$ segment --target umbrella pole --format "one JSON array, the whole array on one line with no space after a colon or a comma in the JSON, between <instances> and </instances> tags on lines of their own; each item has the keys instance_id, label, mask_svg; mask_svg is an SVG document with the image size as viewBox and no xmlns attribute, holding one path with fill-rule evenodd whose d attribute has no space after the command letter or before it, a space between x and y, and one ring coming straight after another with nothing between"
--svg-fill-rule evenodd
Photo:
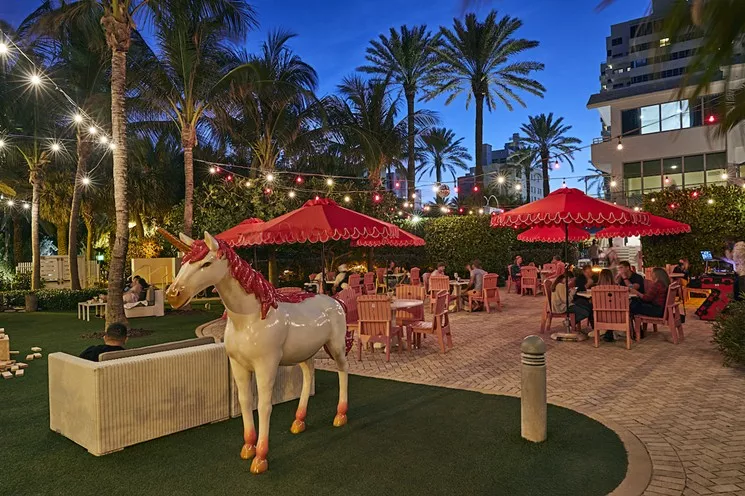
<instances>
[{"instance_id":1,"label":"umbrella pole","mask_svg":"<svg viewBox=\"0 0 745 496\"><path fill-rule=\"evenodd\" d=\"M325 265L325 243L322 242L322 276L321 285L320 289L321 293L325 293L326 274Z\"/></svg>"},{"instance_id":2,"label":"umbrella pole","mask_svg":"<svg viewBox=\"0 0 745 496\"><path fill-rule=\"evenodd\" d=\"M258 265L257 260L257 249L256 245L254 245L253 250L253 268L257 270Z\"/></svg>"},{"instance_id":3,"label":"umbrella pole","mask_svg":"<svg viewBox=\"0 0 745 496\"><path fill-rule=\"evenodd\" d=\"M566 308L565 325L567 329L567 332L571 333L575 330L571 328L571 323L569 315L569 289L568 285L569 281L566 275L567 270L565 264L564 276L565 274L565 288ZM564 259L564 263L568 265L568 246L569 242L568 237L568 223L565 223L564 228L565 226Z\"/></svg>"}]
</instances>

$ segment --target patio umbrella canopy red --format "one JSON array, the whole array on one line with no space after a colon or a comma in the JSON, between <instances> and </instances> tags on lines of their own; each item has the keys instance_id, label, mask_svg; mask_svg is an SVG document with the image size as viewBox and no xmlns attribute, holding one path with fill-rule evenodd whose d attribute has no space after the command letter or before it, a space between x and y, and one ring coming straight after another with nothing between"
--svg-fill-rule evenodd
<instances>
[{"instance_id":1,"label":"patio umbrella canopy red","mask_svg":"<svg viewBox=\"0 0 745 496\"><path fill-rule=\"evenodd\" d=\"M564 228L559 226L537 226L521 233L517 237L518 240L525 242L540 242L557 243L567 241L567 235ZM585 241L590 238L590 234L585 230L575 226L569 226L568 231L568 241L573 242Z\"/></svg>"},{"instance_id":2,"label":"patio umbrella canopy red","mask_svg":"<svg viewBox=\"0 0 745 496\"><path fill-rule=\"evenodd\" d=\"M244 237L250 233L257 233L265 223L261 219L255 218L249 218L244 220L237 225L217 235L216 238L223 240L228 243L232 247L240 247L249 244L244 242Z\"/></svg>"},{"instance_id":3,"label":"patio umbrella canopy red","mask_svg":"<svg viewBox=\"0 0 745 496\"><path fill-rule=\"evenodd\" d=\"M351 246L356 247L379 247L383 246L404 247L425 246L425 240L406 231L399 228L399 232L398 236L391 238L369 238L363 237L352 241Z\"/></svg>"},{"instance_id":4,"label":"patio umbrella canopy red","mask_svg":"<svg viewBox=\"0 0 745 496\"><path fill-rule=\"evenodd\" d=\"M608 227L595 234L596 238L607 238L637 236L656 236L680 234L691 232L690 225L662 217L649 214L649 225L628 225Z\"/></svg>"}]
</instances>

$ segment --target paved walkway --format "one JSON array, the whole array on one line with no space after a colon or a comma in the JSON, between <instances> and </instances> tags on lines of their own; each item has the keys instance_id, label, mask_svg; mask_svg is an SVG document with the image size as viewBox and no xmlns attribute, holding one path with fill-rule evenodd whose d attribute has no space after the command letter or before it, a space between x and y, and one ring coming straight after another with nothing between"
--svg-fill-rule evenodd
<instances>
[{"instance_id":1,"label":"paved walkway","mask_svg":"<svg viewBox=\"0 0 745 496\"><path fill-rule=\"evenodd\" d=\"M720 357L711 344L710 324L700 321L689 307L684 342L676 346L665 340L666 330L650 336L627 352L622 342L603 343L595 350L591 340L580 343L556 343L546 336L549 400L595 413L625 426L645 444L653 463L653 477L644 495L745 495L745 371L722 367ZM441 356L431 338L424 340L422 349L413 352L393 353L389 364L381 351L363 353L362 361L356 360L356 348L350 355L351 372L356 374L500 394L518 395L520 383L520 342L527 335L540 333L540 312L543 298L523 297L502 292L503 313L456 313L450 318L455 349ZM332 369L332 361L317 360L317 367ZM562 325L555 319L555 329Z\"/></svg>"}]
</instances>

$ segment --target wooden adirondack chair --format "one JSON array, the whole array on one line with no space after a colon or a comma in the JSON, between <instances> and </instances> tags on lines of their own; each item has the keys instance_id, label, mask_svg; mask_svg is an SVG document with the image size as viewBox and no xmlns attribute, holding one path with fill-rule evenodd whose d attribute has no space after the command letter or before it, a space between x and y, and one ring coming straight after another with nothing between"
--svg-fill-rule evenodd
<instances>
[{"instance_id":1,"label":"wooden adirondack chair","mask_svg":"<svg viewBox=\"0 0 745 496\"><path fill-rule=\"evenodd\" d=\"M340 301L344 305L346 312L346 317L347 329L355 333L359 326L359 320L357 304L357 296L351 288L346 288L334 295L334 298Z\"/></svg>"},{"instance_id":2,"label":"wooden adirondack chair","mask_svg":"<svg viewBox=\"0 0 745 496\"><path fill-rule=\"evenodd\" d=\"M376 293L375 276L375 272L368 272L364 275L363 282L363 294L369 295L373 295Z\"/></svg>"},{"instance_id":3,"label":"wooden adirondack chair","mask_svg":"<svg viewBox=\"0 0 745 496\"><path fill-rule=\"evenodd\" d=\"M409 328L413 334L417 348L421 343L421 335L426 334L432 334L437 336L441 353L446 353L448 348L452 349L453 345L448 314L448 299L449 293L446 291L440 291L435 296L435 310L433 313L433 318L431 322L427 322L421 321L411 324Z\"/></svg>"},{"instance_id":4,"label":"wooden adirondack chair","mask_svg":"<svg viewBox=\"0 0 745 496\"><path fill-rule=\"evenodd\" d=\"M501 312L501 304L498 286L498 275L491 273L484 275L481 294L469 294L468 299L468 309L472 308L472 301L482 301L485 309L487 313L490 313L490 307L493 302L497 305L497 310Z\"/></svg>"},{"instance_id":5,"label":"wooden adirondack chair","mask_svg":"<svg viewBox=\"0 0 745 496\"><path fill-rule=\"evenodd\" d=\"M389 299L387 295L368 295L357 298L357 308L359 317L358 350L358 359L362 360L362 350L363 344L379 342L384 344L386 349L386 361L390 362L391 337L397 337L399 346L398 351L400 352L403 346L403 331L401 327L393 325L393 317Z\"/></svg>"},{"instance_id":6,"label":"wooden adirondack chair","mask_svg":"<svg viewBox=\"0 0 745 496\"><path fill-rule=\"evenodd\" d=\"M657 324L667 325L671 332L673 343L677 344L684 339L684 333L680 313L679 305L676 301L676 296L680 295L680 286L677 282L671 284L668 288L663 318L658 318L640 315L635 315L635 328L637 331L636 338L638 343L640 339L640 330L642 324L652 324L654 333L658 331Z\"/></svg>"},{"instance_id":7,"label":"wooden adirondack chair","mask_svg":"<svg viewBox=\"0 0 745 496\"><path fill-rule=\"evenodd\" d=\"M596 349L599 345L600 334L604 331L620 331L626 333L626 348L630 350L631 342L631 324L629 308L629 292L627 287L612 285L614 286L596 286L592 288L592 299L594 319L594 330L595 334L594 339Z\"/></svg>"},{"instance_id":8,"label":"wooden adirondack chair","mask_svg":"<svg viewBox=\"0 0 745 496\"><path fill-rule=\"evenodd\" d=\"M414 322L424 320L424 305L407 309L400 309L396 311L396 325L406 326ZM423 304L426 296L423 286L405 285L398 285L395 289L396 298L403 299L413 299L422 301ZM407 341L410 341L407 335Z\"/></svg>"},{"instance_id":9,"label":"wooden adirondack chair","mask_svg":"<svg viewBox=\"0 0 745 496\"><path fill-rule=\"evenodd\" d=\"M386 269L384 268L377 268L375 272L376 276L376 293L378 289L382 289L382 292L385 293L387 292Z\"/></svg>"},{"instance_id":10,"label":"wooden adirondack chair","mask_svg":"<svg viewBox=\"0 0 745 496\"><path fill-rule=\"evenodd\" d=\"M348 284L349 288L353 289L354 293L358 296L362 296L362 288L360 280L361 278L359 274L353 274L349 276L347 284Z\"/></svg>"},{"instance_id":11,"label":"wooden adirondack chair","mask_svg":"<svg viewBox=\"0 0 745 496\"><path fill-rule=\"evenodd\" d=\"M410 270L410 283L415 286L418 286L422 284L420 277L420 269L416 267L415 267Z\"/></svg>"},{"instance_id":12,"label":"wooden adirondack chair","mask_svg":"<svg viewBox=\"0 0 745 496\"><path fill-rule=\"evenodd\" d=\"M532 292L533 296L537 296L537 295L540 290L540 286L538 278L538 269L534 267L530 266L526 266L521 268L521 291L523 296L528 291Z\"/></svg>"},{"instance_id":13,"label":"wooden adirondack chair","mask_svg":"<svg viewBox=\"0 0 745 496\"><path fill-rule=\"evenodd\" d=\"M436 296L440 291L444 291L448 293L448 305L450 298L450 289L449 278L446 276L431 276L429 279L429 292L431 312L434 312L436 303Z\"/></svg>"},{"instance_id":14,"label":"wooden adirondack chair","mask_svg":"<svg viewBox=\"0 0 745 496\"><path fill-rule=\"evenodd\" d=\"M511 264L507 266L507 282L506 286L507 288L506 290L509 295L509 293L514 283L517 282L513 280L511 268L512 268L513 264Z\"/></svg>"},{"instance_id":15,"label":"wooden adirondack chair","mask_svg":"<svg viewBox=\"0 0 745 496\"><path fill-rule=\"evenodd\" d=\"M541 323L541 333L543 333L547 330L551 331L551 324L554 317L562 319L561 322L566 317L566 313L555 313L552 311L551 296L552 292L551 290L553 282L552 280L546 280L543 284L543 290L546 300L544 306L544 310ZM571 329L576 329L577 325L576 320L576 316L572 313L569 314Z\"/></svg>"}]
</instances>

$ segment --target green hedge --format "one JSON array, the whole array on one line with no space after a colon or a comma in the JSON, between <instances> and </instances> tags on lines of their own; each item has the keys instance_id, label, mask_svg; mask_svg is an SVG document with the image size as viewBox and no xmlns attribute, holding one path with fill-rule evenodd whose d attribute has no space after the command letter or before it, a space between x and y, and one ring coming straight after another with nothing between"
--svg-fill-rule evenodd
<instances>
[{"instance_id":1,"label":"green hedge","mask_svg":"<svg viewBox=\"0 0 745 496\"><path fill-rule=\"evenodd\" d=\"M37 296L38 302L38 309L42 311L68 311L77 309L77 304L90 299L107 291L97 288L78 290L62 289L41 289L34 292ZM5 306L10 306L21 307L25 306L25 297L30 291L18 290L0 292L0 298L2 298Z\"/></svg>"},{"instance_id":2,"label":"green hedge","mask_svg":"<svg viewBox=\"0 0 745 496\"><path fill-rule=\"evenodd\" d=\"M727 242L745 240L745 192L742 187L730 186L713 186L699 189L668 190L648 195L644 202L644 209L650 213L689 224L691 228L691 233L672 236L644 237L642 241L645 266L663 266L667 263L677 263L680 257L687 257L691 263L694 272L704 270L699 251L710 249L715 256L723 255Z\"/></svg>"},{"instance_id":3,"label":"green hedge","mask_svg":"<svg viewBox=\"0 0 745 496\"><path fill-rule=\"evenodd\" d=\"M745 365L745 301L733 301L728 306L725 311L720 314L713 326L713 341L723 356L724 366Z\"/></svg>"}]
</instances>

